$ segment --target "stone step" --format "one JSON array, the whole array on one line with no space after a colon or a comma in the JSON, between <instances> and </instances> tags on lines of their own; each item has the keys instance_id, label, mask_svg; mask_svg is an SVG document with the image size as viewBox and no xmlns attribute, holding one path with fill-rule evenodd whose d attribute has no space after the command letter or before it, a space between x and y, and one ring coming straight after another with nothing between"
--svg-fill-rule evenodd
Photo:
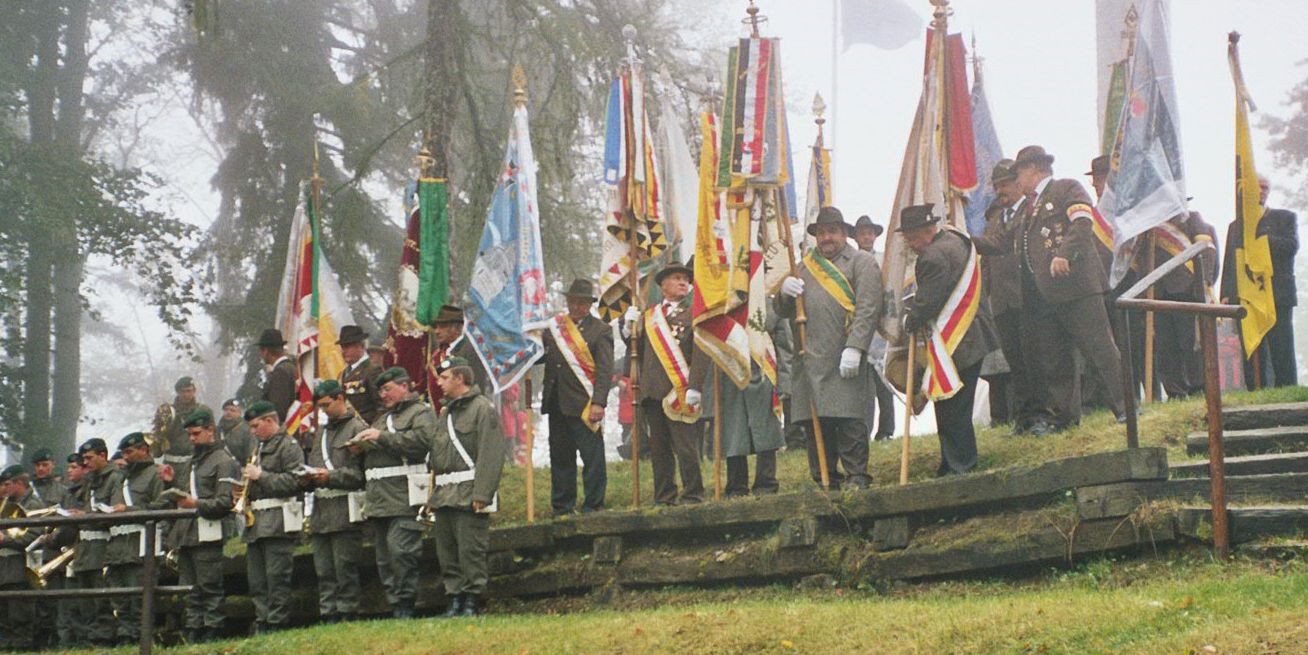
<instances>
[{"instance_id":1,"label":"stone step","mask_svg":"<svg viewBox=\"0 0 1308 655\"><path fill-rule=\"evenodd\" d=\"M1255 475L1285 473L1308 473L1308 452L1291 452L1289 453L1280 453L1226 457L1225 462L1227 476ZM1209 461L1204 460L1191 462L1182 462L1171 465L1170 469L1172 478L1207 478L1209 474Z\"/></svg>"},{"instance_id":2,"label":"stone step","mask_svg":"<svg viewBox=\"0 0 1308 655\"><path fill-rule=\"evenodd\" d=\"M1303 426L1288 426L1247 430L1225 430L1223 437L1225 455L1230 456L1275 452L1308 451L1308 425ZM1195 432L1188 435L1186 439L1187 454L1199 455L1208 453L1208 436L1206 432Z\"/></svg>"},{"instance_id":3,"label":"stone step","mask_svg":"<svg viewBox=\"0 0 1308 655\"><path fill-rule=\"evenodd\" d=\"M1223 410L1223 427L1227 430L1245 430L1272 427L1308 425L1308 402L1268 404L1228 408Z\"/></svg>"},{"instance_id":4,"label":"stone step","mask_svg":"<svg viewBox=\"0 0 1308 655\"><path fill-rule=\"evenodd\" d=\"M1243 507L1228 507L1228 517L1230 529L1230 543L1235 544L1246 543L1266 537L1297 537L1308 532L1308 505L1264 505ZM1177 524L1178 533L1207 542L1212 541L1211 509L1206 507L1183 507L1178 511Z\"/></svg>"}]
</instances>

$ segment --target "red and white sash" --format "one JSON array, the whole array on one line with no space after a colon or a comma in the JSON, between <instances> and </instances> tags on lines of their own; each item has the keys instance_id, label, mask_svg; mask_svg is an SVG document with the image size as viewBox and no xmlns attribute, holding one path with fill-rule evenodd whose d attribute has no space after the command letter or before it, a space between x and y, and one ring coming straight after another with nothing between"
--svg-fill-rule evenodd
<instances>
[{"instance_id":1,"label":"red and white sash","mask_svg":"<svg viewBox=\"0 0 1308 655\"><path fill-rule=\"evenodd\" d=\"M565 314L559 314L549 321L548 326L554 341L576 379L580 382L588 397L587 403L583 409L580 418L593 433L599 430L600 424L591 422L589 418L594 394L595 370L595 361L587 344L575 322Z\"/></svg>"},{"instance_id":2,"label":"red and white sash","mask_svg":"<svg viewBox=\"0 0 1308 655\"><path fill-rule=\"evenodd\" d=\"M652 347L671 383L673 388L662 401L663 408L668 418L686 423L695 423L699 419L701 408L697 405L692 407L686 400L686 393L690 386L690 367L681 350L665 314L664 305L661 303L646 312L644 326Z\"/></svg>"},{"instance_id":3,"label":"red and white sash","mask_svg":"<svg viewBox=\"0 0 1308 655\"><path fill-rule=\"evenodd\" d=\"M929 360L929 370L924 382L927 397L934 401L951 398L964 386L952 359L952 355L974 320L980 304L981 274L978 262L977 250L968 239L969 254L964 272L932 326L931 335L927 345Z\"/></svg>"}]
</instances>

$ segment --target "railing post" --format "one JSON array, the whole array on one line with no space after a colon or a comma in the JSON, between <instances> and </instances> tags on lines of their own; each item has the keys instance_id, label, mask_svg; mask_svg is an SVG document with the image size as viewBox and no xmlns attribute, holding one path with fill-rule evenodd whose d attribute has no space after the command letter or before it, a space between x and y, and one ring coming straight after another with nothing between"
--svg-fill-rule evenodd
<instances>
[{"instance_id":1,"label":"railing post","mask_svg":"<svg viewBox=\"0 0 1308 655\"><path fill-rule=\"evenodd\" d=\"M1208 437L1208 452L1210 468L1212 525L1214 549L1218 559L1225 560L1229 557L1229 530L1224 479L1225 473L1220 377L1216 332L1216 316L1200 316L1198 320L1204 366Z\"/></svg>"},{"instance_id":2,"label":"railing post","mask_svg":"<svg viewBox=\"0 0 1308 655\"><path fill-rule=\"evenodd\" d=\"M152 651L154 638L155 616L155 593L157 581L157 564L155 556L156 544L156 523L152 521L147 521L144 526L144 533L143 537L145 553L144 558L141 584L142 588L141 623L139 650L142 655L149 655Z\"/></svg>"},{"instance_id":3,"label":"railing post","mask_svg":"<svg viewBox=\"0 0 1308 655\"><path fill-rule=\"evenodd\" d=\"M1117 312L1119 325L1121 326L1120 334L1124 336L1123 343L1118 345L1122 359L1121 374L1124 397L1124 403L1127 449L1134 449L1139 447L1137 405L1133 365L1133 356L1131 343L1130 314L1128 310L1117 308Z\"/></svg>"}]
</instances>

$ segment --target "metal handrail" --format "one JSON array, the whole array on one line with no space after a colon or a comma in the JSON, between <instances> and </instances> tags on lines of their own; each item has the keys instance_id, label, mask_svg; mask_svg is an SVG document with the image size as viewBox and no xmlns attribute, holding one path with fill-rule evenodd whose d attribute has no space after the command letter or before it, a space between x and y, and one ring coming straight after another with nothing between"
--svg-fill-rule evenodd
<instances>
[{"instance_id":1,"label":"metal handrail","mask_svg":"<svg viewBox=\"0 0 1308 655\"><path fill-rule=\"evenodd\" d=\"M191 586L157 586L158 568L155 554L156 522L198 517L198 509L176 509L111 512L96 512L65 516L57 515L29 518L0 520L0 529L20 528L96 526L123 524L144 524L143 536L145 555L143 559L142 582L141 587L118 587L93 589L33 590L0 591L0 601L11 600L71 599L80 598L107 598L142 595L139 653L149 655L152 651L155 627L155 598L156 594L179 595L190 592Z\"/></svg>"}]
</instances>

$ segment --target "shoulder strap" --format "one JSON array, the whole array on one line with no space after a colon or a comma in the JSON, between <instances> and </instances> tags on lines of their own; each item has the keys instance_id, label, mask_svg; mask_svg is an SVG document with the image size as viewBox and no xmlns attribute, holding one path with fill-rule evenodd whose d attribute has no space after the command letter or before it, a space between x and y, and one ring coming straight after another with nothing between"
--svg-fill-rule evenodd
<instances>
[{"instance_id":1,"label":"shoulder strap","mask_svg":"<svg viewBox=\"0 0 1308 655\"><path fill-rule=\"evenodd\" d=\"M474 471L475 467L472 459L463 445L454 428L453 419L453 412L447 413L447 428L452 442L468 469Z\"/></svg>"}]
</instances>

